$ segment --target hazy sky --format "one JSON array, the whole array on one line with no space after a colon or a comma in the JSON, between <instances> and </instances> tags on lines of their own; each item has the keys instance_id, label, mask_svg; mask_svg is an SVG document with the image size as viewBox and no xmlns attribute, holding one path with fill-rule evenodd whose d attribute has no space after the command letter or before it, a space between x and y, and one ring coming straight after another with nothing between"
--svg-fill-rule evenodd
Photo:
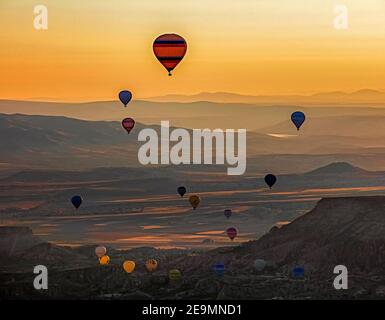
<instances>
[{"instance_id":1,"label":"hazy sky","mask_svg":"<svg viewBox=\"0 0 385 320\"><path fill-rule=\"evenodd\" d=\"M175 93L195 93L203 91L224 91L251 94L267 94L308 93L339 90L351 91L363 88L385 89L385 0L178 0L0 0L0 98L54 98L60 100L86 100L115 99L117 91L126 88L131 90L136 98ZM152 54L152 42L161 33L178 33L188 41L188 52L171 78ZM33 26L33 7L41 3L48 7L49 19L48 31L36 31ZM345 4L349 11L349 30L336 30L333 25L334 15L333 11L336 4Z\"/></svg>"}]
</instances>

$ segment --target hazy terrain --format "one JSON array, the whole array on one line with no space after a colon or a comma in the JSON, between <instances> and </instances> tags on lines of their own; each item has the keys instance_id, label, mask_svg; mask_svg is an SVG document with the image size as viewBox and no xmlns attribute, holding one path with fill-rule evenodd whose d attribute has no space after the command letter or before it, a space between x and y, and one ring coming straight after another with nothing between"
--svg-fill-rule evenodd
<instances>
[{"instance_id":1,"label":"hazy terrain","mask_svg":"<svg viewBox=\"0 0 385 320\"><path fill-rule=\"evenodd\" d=\"M383 245L383 208L385 188L385 108L361 106L335 108L326 106L316 107L263 106L234 103L195 102L191 103L167 103L135 101L126 109L113 101L84 104L66 104L1 101L0 106L0 207L0 250L1 272L1 297L26 298L80 298L125 299L170 298L174 299L281 298L340 298L341 294L330 288L332 264L345 263L352 269L351 290L341 295L351 298L382 298L384 294L381 264ZM139 144L137 136L141 129L152 127L159 133L160 120L171 120L171 125L189 128L247 128L247 171L243 176L227 176L225 165L142 166L137 159ZM48 265L53 271L49 296L38 295L31 287L31 268L35 263ZM104 268L98 265L93 252L96 245L108 245L111 264ZM304 109L307 119L299 133L289 121L290 112ZM293 280L289 275L291 267L299 263L305 265L308 274L305 280ZM269 267L262 273L255 273L249 263L259 256L269 261ZM118 122L125 116L133 116L138 122L129 136ZM156 258L161 265L155 275L146 274L143 264L147 258ZM132 277L123 273L121 263L127 258L137 261L137 269ZM226 263L226 275L220 279L212 273L211 265L217 262ZM176 284L169 281L167 271L175 267L182 271L183 279ZM279 180L270 191L262 178L268 173L274 173ZM202 203L193 211L187 199L190 194L199 194ZM83 205L76 211L69 200L76 194L83 196ZM224 231L229 227L237 227L239 236L231 242ZM186 186L187 194L182 199L175 191L180 184ZM233 215L227 220L222 212L232 208Z\"/></svg>"}]
</instances>

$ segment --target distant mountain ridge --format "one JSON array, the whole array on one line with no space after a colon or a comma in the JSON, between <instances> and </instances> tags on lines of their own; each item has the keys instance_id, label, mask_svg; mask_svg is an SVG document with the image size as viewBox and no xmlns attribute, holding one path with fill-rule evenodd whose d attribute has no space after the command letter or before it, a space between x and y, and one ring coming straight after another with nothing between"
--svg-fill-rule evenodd
<instances>
[{"instance_id":1,"label":"distant mountain ridge","mask_svg":"<svg viewBox=\"0 0 385 320\"><path fill-rule=\"evenodd\" d=\"M356 103L376 103L385 104L385 92L371 89L362 89L348 93L340 91L330 92L325 92L308 95L247 95L225 92L202 92L197 94L189 95L172 94L146 98L147 101L170 102L186 102L207 101L221 103L261 103L286 104L290 103L301 104L327 104Z\"/></svg>"},{"instance_id":2,"label":"distant mountain ridge","mask_svg":"<svg viewBox=\"0 0 385 320\"><path fill-rule=\"evenodd\" d=\"M354 166L346 162L335 162L330 164L316 169L305 174L310 175L316 175L335 174L357 174L370 173L370 171L365 170L361 168Z\"/></svg>"}]
</instances>

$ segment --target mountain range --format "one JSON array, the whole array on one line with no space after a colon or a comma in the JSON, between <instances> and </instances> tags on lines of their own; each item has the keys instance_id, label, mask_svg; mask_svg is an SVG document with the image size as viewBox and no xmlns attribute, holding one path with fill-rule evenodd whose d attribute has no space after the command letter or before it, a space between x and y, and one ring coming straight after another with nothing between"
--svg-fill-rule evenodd
<instances>
[{"instance_id":1,"label":"mountain range","mask_svg":"<svg viewBox=\"0 0 385 320\"><path fill-rule=\"evenodd\" d=\"M339 91L318 93L310 95L246 95L224 92L204 92L192 95L172 94L161 96L145 98L149 101L170 102L185 102L207 101L219 103L238 103L261 104L280 104L323 105L327 105L331 104L335 105L360 104L374 104L384 106L385 102L385 92L369 89L363 89L348 93Z\"/></svg>"}]
</instances>

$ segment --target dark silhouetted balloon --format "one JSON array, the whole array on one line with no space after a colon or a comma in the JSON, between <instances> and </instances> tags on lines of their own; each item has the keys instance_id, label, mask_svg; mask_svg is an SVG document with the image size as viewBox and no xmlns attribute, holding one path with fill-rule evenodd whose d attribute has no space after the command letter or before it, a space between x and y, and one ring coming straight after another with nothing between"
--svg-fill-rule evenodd
<instances>
[{"instance_id":1,"label":"dark silhouetted balloon","mask_svg":"<svg viewBox=\"0 0 385 320\"><path fill-rule=\"evenodd\" d=\"M277 179L275 175L271 174L267 174L264 179L266 183L269 186L270 190L275 183L276 183Z\"/></svg>"},{"instance_id":2,"label":"dark silhouetted balloon","mask_svg":"<svg viewBox=\"0 0 385 320\"><path fill-rule=\"evenodd\" d=\"M297 112L292 113L291 118L292 122L293 122L297 129L298 131L304 122L306 118L304 113L300 111L295 111Z\"/></svg>"},{"instance_id":3,"label":"dark silhouetted balloon","mask_svg":"<svg viewBox=\"0 0 385 320\"><path fill-rule=\"evenodd\" d=\"M119 97L120 101L124 104L125 108L130 101L131 101L132 97L132 96L131 92L127 90L124 90L119 93Z\"/></svg>"},{"instance_id":4,"label":"dark silhouetted balloon","mask_svg":"<svg viewBox=\"0 0 385 320\"><path fill-rule=\"evenodd\" d=\"M213 265L213 271L219 276L223 276L225 272L225 265L222 263L218 263Z\"/></svg>"},{"instance_id":5,"label":"dark silhouetted balloon","mask_svg":"<svg viewBox=\"0 0 385 320\"><path fill-rule=\"evenodd\" d=\"M200 197L196 195L192 195L189 197L189 201L194 210L199 206L200 201Z\"/></svg>"},{"instance_id":6,"label":"dark silhouetted balloon","mask_svg":"<svg viewBox=\"0 0 385 320\"><path fill-rule=\"evenodd\" d=\"M77 195L76 195L72 197L71 201L74 207L77 209L81 206L82 202L82 200L81 196Z\"/></svg>"},{"instance_id":7,"label":"dark silhouetted balloon","mask_svg":"<svg viewBox=\"0 0 385 320\"><path fill-rule=\"evenodd\" d=\"M134 127L135 126L135 122L134 119L130 118L125 118L122 122L122 124L123 128L127 131L128 135Z\"/></svg>"},{"instance_id":8,"label":"dark silhouetted balloon","mask_svg":"<svg viewBox=\"0 0 385 320\"><path fill-rule=\"evenodd\" d=\"M295 266L292 270L292 277L298 279L303 278L305 274L305 270L303 266Z\"/></svg>"},{"instance_id":9,"label":"dark silhouetted balloon","mask_svg":"<svg viewBox=\"0 0 385 320\"><path fill-rule=\"evenodd\" d=\"M185 187L183 186L181 186L177 188L178 195L179 194L182 198L186 193L187 191Z\"/></svg>"},{"instance_id":10,"label":"dark silhouetted balloon","mask_svg":"<svg viewBox=\"0 0 385 320\"><path fill-rule=\"evenodd\" d=\"M232 210L230 209L225 209L224 212L224 214L226 218L230 218L232 214Z\"/></svg>"},{"instance_id":11,"label":"dark silhouetted balloon","mask_svg":"<svg viewBox=\"0 0 385 320\"><path fill-rule=\"evenodd\" d=\"M187 50L187 44L185 40L181 36L174 34L164 34L155 39L153 46L153 50L156 57L169 73L170 77L172 71L179 63L183 58Z\"/></svg>"},{"instance_id":12,"label":"dark silhouetted balloon","mask_svg":"<svg viewBox=\"0 0 385 320\"><path fill-rule=\"evenodd\" d=\"M231 227L227 229L226 232L228 236L231 240L235 240L233 239L237 236L237 232L238 233L236 228L235 227Z\"/></svg>"}]
</instances>

